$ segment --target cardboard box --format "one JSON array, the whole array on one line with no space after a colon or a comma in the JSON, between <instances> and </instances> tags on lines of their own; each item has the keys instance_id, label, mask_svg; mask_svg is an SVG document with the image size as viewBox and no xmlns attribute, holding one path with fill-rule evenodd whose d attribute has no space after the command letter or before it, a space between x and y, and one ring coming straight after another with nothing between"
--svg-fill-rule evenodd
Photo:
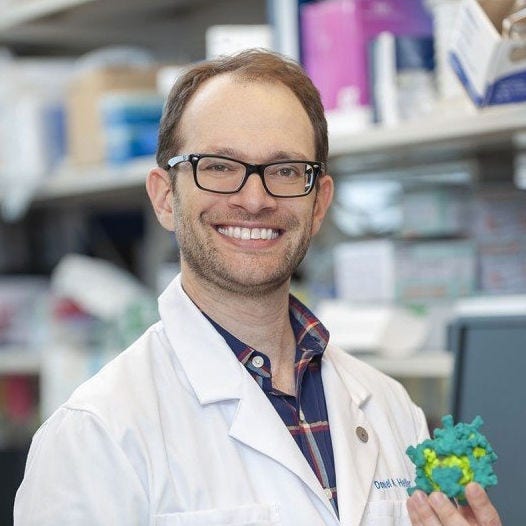
<instances>
[{"instance_id":1,"label":"cardboard box","mask_svg":"<svg viewBox=\"0 0 526 526\"><path fill-rule=\"evenodd\" d=\"M210 26L206 31L205 37L206 43L206 55L207 59L212 59L224 55L230 55L251 48L259 48L272 49L273 45L273 34L272 27L268 25L246 25L238 24L236 25L220 25Z\"/></svg>"},{"instance_id":2,"label":"cardboard box","mask_svg":"<svg viewBox=\"0 0 526 526\"><path fill-rule=\"evenodd\" d=\"M450 63L475 104L480 107L489 105L518 102L526 100L526 43L522 40L504 39L501 34L502 22L511 10L514 0L464 0L460 8L456 27L452 33L449 54Z\"/></svg>"},{"instance_id":3,"label":"cardboard box","mask_svg":"<svg viewBox=\"0 0 526 526\"><path fill-rule=\"evenodd\" d=\"M495 185L478 191L475 196L472 226L472 234L476 241L483 244L489 242L506 242L526 239L526 192L519 190L510 186Z\"/></svg>"},{"instance_id":4,"label":"cardboard box","mask_svg":"<svg viewBox=\"0 0 526 526\"><path fill-rule=\"evenodd\" d=\"M514 294L526 292L526 243L520 239L514 240L496 240L491 242L481 243L478 247L478 287L481 292L487 294Z\"/></svg>"},{"instance_id":5,"label":"cardboard box","mask_svg":"<svg viewBox=\"0 0 526 526\"><path fill-rule=\"evenodd\" d=\"M453 298L472 294L475 287L475 246L470 240L461 240L405 242L385 239L341 243L334 248L334 270L336 294L338 298L360 302L406 302Z\"/></svg>"},{"instance_id":6,"label":"cardboard box","mask_svg":"<svg viewBox=\"0 0 526 526\"><path fill-rule=\"evenodd\" d=\"M406 237L443 236L456 236L468 233L470 203L467 185L452 185L442 184L433 186L427 185L415 185L407 188L403 195L402 202L402 219L401 236Z\"/></svg>"},{"instance_id":7,"label":"cardboard box","mask_svg":"<svg viewBox=\"0 0 526 526\"><path fill-rule=\"evenodd\" d=\"M456 239L458 240L427 241L399 243L396 252L396 289L395 296L398 301L405 302L454 298L470 295L474 292L476 279L476 255L474 243L469 240Z\"/></svg>"},{"instance_id":8,"label":"cardboard box","mask_svg":"<svg viewBox=\"0 0 526 526\"><path fill-rule=\"evenodd\" d=\"M72 81L69 91L67 103L67 124L68 152L71 162L76 164L103 163L106 157L106 149L101 101L105 95L116 91L139 92L150 91L155 94L156 88L157 68L127 68L107 68L94 70L76 78Z\"/></svg>"}]
</instances>

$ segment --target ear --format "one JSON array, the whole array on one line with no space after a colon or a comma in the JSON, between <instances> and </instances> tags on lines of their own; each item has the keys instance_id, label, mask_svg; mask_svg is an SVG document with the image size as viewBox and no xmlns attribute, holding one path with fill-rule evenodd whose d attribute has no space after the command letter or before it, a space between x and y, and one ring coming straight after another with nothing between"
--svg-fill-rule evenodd
<instances>
[{"instance_id":1,"label":"ear","mask_svg":"<svg viewBox=\"0 0 526 526\"><path fill-rule=\"evenodd\" d=\"M173 231L173 195L171 186L169 173L158 167L150 169L146 182L146 189L156 215L161 225L169 231Z\"/></svg>"},{"instance_id":2,"label":"ear","mask_svg":"<svg viewBox=\"0 0 526 526\"><path fill-rule=\"evenodd\" d=\"M314 205L311 235L314 236L319 230L325 217L333 198L334 190L334 183L332 178L330 175L326 174L319 179L318 187L316 190L316 196Z\"/></svg>"}]
</instances>

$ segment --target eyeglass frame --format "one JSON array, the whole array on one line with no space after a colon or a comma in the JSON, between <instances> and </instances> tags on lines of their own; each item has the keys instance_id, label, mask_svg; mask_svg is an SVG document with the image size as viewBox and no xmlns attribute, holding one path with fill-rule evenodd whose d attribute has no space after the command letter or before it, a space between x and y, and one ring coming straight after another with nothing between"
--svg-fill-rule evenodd
<instances>
[{"instance_id":1,"label":"eyeglass frame","mask_svg":"<svg viewBox=\"0 0 526 526\"><path fill-rule=\"evenodd\" d=\"M249 178L253 173L257 173L260 177L264 188L268 195L278 198L286 198L305 197L311 193L315 185L317 179L325 174L326 167L324 163L319 161L291 160L287 159L264 164L250 164L230 157L214 154L183 154L175 156L169 159L165 166L165 170L173 169L177 165L183 162L189 162L192 167L194 182L199 189L206 191L225 195L229 195L237 193L244 187ZM308 165L313 169L312 181L309 189L306 193L287 195L276 195L270 191L265 181L264 172L269 166L284 164L285 163L299 163ZM237 190L229 191L213 190L206 188L199 184L197 174L197 166L200 159L208 157L222 159L238 163L245 167L245 174Z\"/></svg>"}]
</instances>

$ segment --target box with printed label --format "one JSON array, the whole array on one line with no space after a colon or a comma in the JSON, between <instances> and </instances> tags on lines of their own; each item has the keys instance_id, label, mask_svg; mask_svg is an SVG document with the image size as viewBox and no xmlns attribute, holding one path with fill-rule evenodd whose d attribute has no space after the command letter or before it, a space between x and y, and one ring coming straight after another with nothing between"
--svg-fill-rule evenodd
<instances>
[{"instance_id":1,"label":"box with printed label","mask_svg":"<svg viewBox=\"0 0 526 526\"><path fill-rule=\"evenodd\" d=\"M526 22L511 17L515 0L464 0L460 7L456 26L451 36L449 55L450 63L475 104L480 107L490 105L518 102L526 100L526 38L517 28L523 28Z\"/></svg>"},{"instance_id":2,"label":"box with printed label","mask_svg":"<svg viewBox=\"0 0 526 526\"><path fill-rule=\"evenodd\" d=\"M337 245L334 250L334 264L335 288L337 297L358 302L408 302L419 300L454 298L472 294L475 288L475 244L465 239L415 242L385 239L345 242Z\"/></svg>"},{"instance_id":3,"label":"box with printed label","mask_svg":"<svg viewBox=\"0 0 526 526\"><path fill-rule=\"evenodd\" d=\"M430 36L432 32L432 22L430 14L425 10L420 0L327 0L304 4L301 8L301 42L303 63L307 72L320 92L325 110L344 109L354 105L365 106L370 105L370 69L368 51L371 41L381 33L387 31L395 35L416 36Z\"/></svg>"},{"instance_id":4,"label":"box with printed label","mask_svg":"<svg viewBox=\"0 0 526 526\"><path fill-rule=\"evenodd\" d=\"M93 70L78 76L72 81L67 102L67 121L68 151L71 161L76 164L102 163L107 160L108 148L105 126L103 109L108 113L107 103L101 102L117 91L121 95L126 92L131 95L139 93L143 95L148 92L153 97L156 93L157 67L108 67Z\"/></svg>"}]
</instances>

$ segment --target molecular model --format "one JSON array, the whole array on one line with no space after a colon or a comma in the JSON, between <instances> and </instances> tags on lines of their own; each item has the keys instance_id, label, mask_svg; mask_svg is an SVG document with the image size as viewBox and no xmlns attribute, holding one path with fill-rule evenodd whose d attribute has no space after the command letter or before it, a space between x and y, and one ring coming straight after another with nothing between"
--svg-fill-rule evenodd
<instances>
[{"instance_id":1,"label":"molecular model","mask_svg":"<svg viewBox=\"0 0 526 526\"><path fill-rule=\"evenodd\" d=\"M492 464L496 461L497 456L485 436L480 433L479 429L483 423L482 417L477 416L471 424L463 423L453 424L453 419L450 414L442 418L443 428L435 429L433 433L433 439L427 439L415 447L411 446L405 451L416 467L416 475L415 486L407 489L410 496L417 488L428 494L434 491L441 491L449 497L454 498L461 504L466 504L464 489L467 484L472 481L479 483L483 488L497 484L497 476L493 473Z\"/></svg>"}]
</instances>

